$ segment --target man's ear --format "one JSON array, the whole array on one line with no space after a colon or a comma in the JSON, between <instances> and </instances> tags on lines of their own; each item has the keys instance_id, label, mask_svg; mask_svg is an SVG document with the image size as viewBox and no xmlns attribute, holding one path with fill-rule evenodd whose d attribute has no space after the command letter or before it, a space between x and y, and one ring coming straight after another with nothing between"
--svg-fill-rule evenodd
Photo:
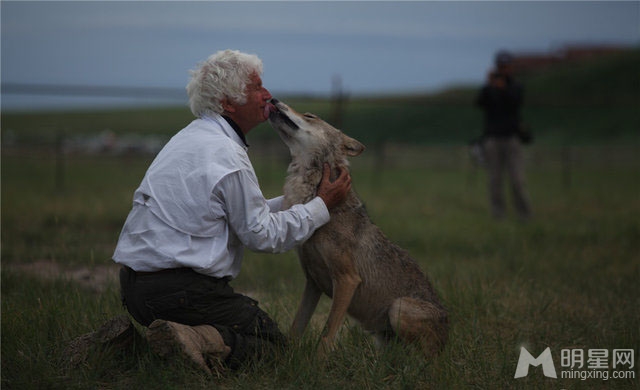
<instances>
[{"instance_id":1,"label":"man's ear","mask_svg":"<svg viewBox=\"0 0 640 390\"><path fill-rule=\"evenodd\" d=\"M343 134L343 146L348 156L354 157L359 155L366 149L364 145L358 141L354 139Z\"/></svg>"},{"instance_id":2,"label":"man's ear","mask_svg":"<svg viewBox=\"0 0 640 390\"><path fill-rule=\"evenodd\" d=\"M232 113L236 111L235 105L231 103L230 99L227 97L225 97L221 102L222 107L225 112L227 112Z\"/></svg>"}]
</instances>

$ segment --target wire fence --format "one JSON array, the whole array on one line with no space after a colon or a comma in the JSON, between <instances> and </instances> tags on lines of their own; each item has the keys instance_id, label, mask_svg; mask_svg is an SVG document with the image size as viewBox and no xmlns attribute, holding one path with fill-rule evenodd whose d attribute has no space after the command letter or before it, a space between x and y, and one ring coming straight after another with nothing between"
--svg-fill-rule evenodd
<instances>
[{"instance_id":1,"label":"wire fence","mask_svg":"<svg viewBox=\"0 0 640 390\"><path fill-rule=\"evenodd\" d=\"M116 135L108 129L97 130L80 136L68 134L64 124L48 124L48 131L36 131L37 135L27 140L12 129L2 128L2 151L5 156L45 160L55 165L56 187L64 187L65 168L67 164L101 156L110 158L124 156L128 157L152 158L169 138L155 134L140 135L136 134ZM404 143L379 142L370 145L369 152L362 160L378 173L385 169L426 168L465 169L474 172L480 168L473 163L466 145L433 146ZM529 162L538 168L547 166L562 172L563 184L570 188L574 175L573 171L586 165L594 167L639 166L638 143L629 145L581 146L564 143L556 146L534 146L528 150ZM109 97L143 99L155 98L173 102L186 102L186 91L182 88L158 87L137 87L1 83L2 94L89 97ZM349 96L342 88L342 80L335 76L329 98L328 120L339 128L350 109ZM263 145L254 149L254 155L268 165L281 164L288 159L286 149ZM453 99L445 104L469 107L469 101Z\"/></svg>"}]
</instances>

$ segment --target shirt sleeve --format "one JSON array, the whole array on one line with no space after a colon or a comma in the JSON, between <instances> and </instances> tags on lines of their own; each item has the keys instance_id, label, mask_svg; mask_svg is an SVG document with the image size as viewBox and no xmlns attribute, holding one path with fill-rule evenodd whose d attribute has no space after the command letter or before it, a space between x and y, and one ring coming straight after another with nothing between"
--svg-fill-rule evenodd
<instances>
[{"instance_id":1,"label":"shirt sleeve","mask_svg":"<svg viewBox=\"0 0 640 390\"><path fill-rule=\"evenodd\" d=\"M222 203L230 227L244 245L254 251L277 253L285 252L304 242L313 234L315 230L329 221L329 213L322 199L318 197L303 205L294 205L290 209L274 212L271 206L278 210L282 204L282 199L268 202L264 197L259 187L255 174L247 170L238 170L224 177L218 184L214 190L213 199Z\"/></svg>"},{"instance_id":2,"label":"shirt sleeve","mask_svg":"<svg viewBox=\"0 0 640 390\"><path fill-rule=\"evenodd\" d=\"M271 212L275 212L282 211L284 196L280 196L275 198L269 199L267 199L267 203L271 211Z\"/></svg>"}]
</instances>

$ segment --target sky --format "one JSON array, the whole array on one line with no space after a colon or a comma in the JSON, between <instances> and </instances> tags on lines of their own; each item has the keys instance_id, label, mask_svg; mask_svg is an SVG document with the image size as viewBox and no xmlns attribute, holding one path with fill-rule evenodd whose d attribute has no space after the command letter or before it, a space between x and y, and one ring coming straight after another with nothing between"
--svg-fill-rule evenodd
<instances>
[{"instance_id":1,"label":"sky","mask_svg":"<svg viewBox=\"0 0 640 390\"><path fill-rule=\"evenodd\" d=\"M640 45L640 1L578 1L420 1L398 2L372 1L333 2L217 1L176 2L162 1L44 1L3 1L1 6L1 79L3 84L65 85L169 88L178 92L171 99L146 97L133 99L23 95L2 92L2 110L95 106L154 104L186 104L184 88L188 81L190 69L216 51L231 48L258 55L264 62L263 84L276 96L293 93L329 95L332 90L332 80L339 75L345 92L353 95L432 92L456 85L480 84L491 66L494 53L501 48L520 53L553 51L572 44Z\"/></svg>"}]
</instances>

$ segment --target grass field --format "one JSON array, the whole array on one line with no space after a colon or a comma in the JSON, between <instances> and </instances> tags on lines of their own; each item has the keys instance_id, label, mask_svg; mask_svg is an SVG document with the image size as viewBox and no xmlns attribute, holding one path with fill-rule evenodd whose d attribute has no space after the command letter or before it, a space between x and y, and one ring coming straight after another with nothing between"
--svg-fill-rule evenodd
<instances>
[{"instance_id":1,"label":"grass field","mask_svg":"<svg viewBox=\"0 0 640 390\"><path fill-rule=\"evenodd\" d=\"M382 172L373 152L353 161L354 186L365 202L372 218L394 241L409 250L429 274L451 313L450 339L444 354L429 362L409 350L397 346L377 352L368 337L350 320L342 330L338 349L323 363L315 358L314 349L329 307L328 298L322 301L307 337L270 362L265 362L217 377L208 377L180 362L159 360L141 343L130 354L117 351L96 352L86 363L73 369L65 361L64 348L72 338L93 330L109 318L122 313L115 279L99 291L61 277L44 279L15 265L48 261L70 269L85 267L95 270L108 264L120 229L130 206L132 193L150 161L150 157L68 156L64 163L64 187L56 187L54 155L40 153L2 153L2 388L238 388L242 389L417 388L639 388L637 365L632 369L635 379L545 379L540 368L532 369L527 378L513 379L521 345L536 356L550 346L559 373L561 349L635 349L637 361L640 344L640 192L638 148L633 145L573 147L570 166L562 162L566 152L561 147L533 146L528 151L528 175L535 216L529 224L520 224L514 217L498 223L488 216L484 172L473 167L467 160L464 147L387 145ZM292 319L304 282L294 254L274 255L247 253L240 277L234 283L236 289L256 297L285 331ZM255 147L254 163L266 196L279 195L285 168L281 159Z\"/></svg>"},{"instance_id":2,"label":"grass field","mask_svg":"<svg viewBox=\"0 0 640 390\"><path fill-rule=\"evenodd\" d=\"M418 96L348 99L341 127L369 148L353 162L351 177L373 220L395 242L409 250L432 279L450 313L451 327L448 345L442 355L428 362L411 350L396 345L379 352L352 319L342 329L337 349L324 362L315 358L315 348L331 302L323 298L306 337L272 360L210 378L183 362L160 360L140 341L132 351L95 351L83 365L70 367L64 348L77 336L95 330L108 319L123 313L111 256L137 187L152 157L138 153L86 153L64 150L63 143L107 133L119 138L152 136L165 140L192 119L186 107L174 108L58 113L2 113L2 164L1 385L3 389L134 388L171 389L227 388L250 389L511 389L640 388L638 365L640 350L640 127L639 50L612 59L558 69L526 79L527 96L524 117L536 135L536 142L527 149L527 178L535 215L529 223L519 223L514 216L498 223L489 217L485 172L470 163L465 144L480 133L481 114L473 105L474 89L462 89L434 96ZM294 254L272 255L247 252L235 288L257 299L285 331L290 325L303 289L303 276ZM250 153L266 197L280 195L286 167L286 150L265 124L249 133ZM540 367L531 369L527 378L513 379L522 346L536 357L549 346L559 378L546 378ZM311 111L330 120L333 108L327 100L286 100L300 111ZM634 349L634 366L612 367L615 349ZM588 370L588 352L606 350L608 359L605 369ZM585 353L585 367L576 372L566 366L563 353ZM561 377L562 372L610 375L610 380ZM626 379L612 377L622 373Z\"/></svg>"}]
</instances>

